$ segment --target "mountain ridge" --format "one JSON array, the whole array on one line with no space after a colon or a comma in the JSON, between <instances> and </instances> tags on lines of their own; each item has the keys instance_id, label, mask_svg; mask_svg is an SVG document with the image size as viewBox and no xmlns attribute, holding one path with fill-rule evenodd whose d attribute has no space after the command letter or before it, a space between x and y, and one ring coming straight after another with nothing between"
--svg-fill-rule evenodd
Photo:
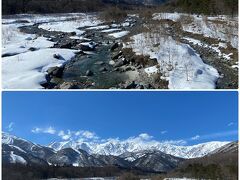
<instances>
[{"instance_id":1,"label":"mountain ridge","mask_svg":"<svg viewBox=\"0 0 240 180\"><path fill-rule=\"evenodd\" d=\"M142 150L158 150L163 152L177 157L186 158L192 158L201 157L205 155L218 148L229 143L229 142L212 141L212 142L203 143L191 146L179 146L168 143L163 143L156 141L147 142L145 141L141 141L125 140L121 141L117 140L110 140L104 143L86 142L67 141L61 142L54 142L49 145L49 147L55 149L56 151L65 148L70 147L74 149L82 149L86 151L90 154L113 155L118 156L126 152L136 152ZM202 149L202 151L199 150Z\"/></svg>"},{"instance_id":2,"label":"mountain ridge","mask_svg":"<svg viewBox=\"0 0 240 180\"><path fill-rule=\"evenodd\" d=\"M177 167L181 162L186 160L186 158L171 155L170 148L168 147L174 147L176 151L184 150L184 146L175 146L165 143L165 152L160 150L161 148L159 142L154 141L149 144L144 146L145 141L134 141L134 139L128 140L122 142L118 140L110 140L104 144L98 144L94 141L95 146L91 148L94 149L98 146L104 149L102 150L96 149L96 151L90 153L79 147L87 146L91 146L87 143L81 144L80 145L76 142L69 143L70 147L62 146L58 150L47 146L43 146L6 133L2 133L2 145L3 149L2 153L3 157L3 163L12 164L33 165L50 166L64 166L87 167L97 167L114 166L126 168L135 168L146 171L161 172L167 172ZM225 142L212 142L198 145L185 147L191 155L200 156L202 157L215 151L219 148L219 152L223 146L228 146L229 143ZM118 155L110 154L116 151ZM128 151L132 148L132 152ZM105 152L102 154L98 152ZM201 152L202 149L205 152Z\"/></svg>"}]
</instances>

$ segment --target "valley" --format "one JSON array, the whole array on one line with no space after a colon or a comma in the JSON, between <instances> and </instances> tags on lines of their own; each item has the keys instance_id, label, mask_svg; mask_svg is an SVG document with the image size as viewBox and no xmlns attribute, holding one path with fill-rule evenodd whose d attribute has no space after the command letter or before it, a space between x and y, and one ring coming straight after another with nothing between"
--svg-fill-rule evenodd
<instances>
[{"instance_id":1,"label":"valley","mask_svg":"<svg viewBox=\"0 0 240 180\"><path fill-rule=\"evenodd\" d=\"M238 17L193 15L180 13L152 13L147 15L128 13L117 19L111 17L107 19L98 13L75 13L71 14L33 15L14 15L3 17L3 48L2 52L3 62L3 87L10 89L216 89L234 89L238 87Z\"/></svg>"}]
</instances>

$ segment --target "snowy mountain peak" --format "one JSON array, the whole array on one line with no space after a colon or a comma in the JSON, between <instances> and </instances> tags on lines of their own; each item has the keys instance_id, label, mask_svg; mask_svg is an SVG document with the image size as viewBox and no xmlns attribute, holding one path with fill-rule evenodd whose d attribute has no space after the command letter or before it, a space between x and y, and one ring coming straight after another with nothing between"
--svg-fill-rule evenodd
<instances>
[{"instance_id":1,"label":"snowy mountain peak","mask_svg":"<svg viewBox=\"0 0 240 180\"><path fill-rule=\"evenodd\" d=\"M183 158L191 158L202 157L219 148L229 143L230 142L222 142L216 141L199 144L191 146L182 146L174 145L170 143L154 141L155 140L147 141L139 139L129 139L124 141L116 140L109 140L105 142L101 143L91 142L77 142L71 141L59 142L55 142L49 145L49 147L54 149L57 151L65 148L82 149L90 154L111 155L118 156L130 152L128 153L134 152L134 153L146 150L148 151L153 150L160 151L164 153Z\"/></svg>"}]
</instances>

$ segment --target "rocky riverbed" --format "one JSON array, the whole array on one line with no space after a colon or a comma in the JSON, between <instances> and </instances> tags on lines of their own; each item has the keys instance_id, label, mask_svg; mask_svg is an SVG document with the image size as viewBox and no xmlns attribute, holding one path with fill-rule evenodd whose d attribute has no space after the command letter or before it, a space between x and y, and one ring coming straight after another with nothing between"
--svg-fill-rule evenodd
<instances>
[{"instance_id":1,"label":"rocky riverbed","mask_svg":"<svg viewBox=\"0 0 240 180\"><path fill-rule=\"evenodd\" d=\"M35 35L37 37L44 37L49 42L54 44L49 48L73 50L75 54L70 60L66 61L60 53L54 53L52 58L61 61L65 61L61 65L51 66L46 70L45 80L40 83L42 88L49 89L165 89L169 88L169 77L165 78L161 70L163 65L160 63L161 59L146 55L153 52L138 54L132 48L127 45L133 36L145 32L152 32L157 31L158 34L171 37L174 41L189 45L201 58L204 63L213 66L218 72L219 76L215 87L221 89L234 89L238 87L238 68L234 68L238 62L238 50L229 46L223 49L224 53L231 54L234 60L227 60L219 56L219 53L214 51L211 46L213 43L225 43L222 41L183 31L180 23L170 20L162 20L158 21L141 18L135 15L129 15L126 19L121 22L107 22L103 21L90 25L82 25L78 27L78 22L84 24L84 22L72 19L66 19L54 21L50 24L48 20L34 23L30 23L26 20L21 19L10 23L20 23L26 25L18 27L22 33ZM194 38L209 45L203 46L190 41L189 38ZM3 58L19 55L17 53L2 53ZM27 51L34 52L40 49L31 45ZM70 22L74 24L75 29L64 31L68 25L72 25ZM159 69L156 71L148 73L146 68ZM155 27L162 26L161 32ZM153 47L160 45L155 43ZM154 51L152 48L148 51Z\"/></svg>"},{"instance_id":2,"label":"rocky riverbed","mask_svg":"<svg viewBox=\"0 0 240 180\"><path fill-rule=\"evenodd\" d=\"M167 88L167 82L159 78L149 77L144 71L145 68L158 64L156 59L150 59L149 57L139 56L135 55L131 50L123 48L123 44L122 39L125 37L111 37L107 32L113 31L117 35L123 31L128 32L134 31L139 25L136 18L132 18L122 24L117 26L117 30L109 24L101 24L95 27L90 27L78 28L86 32L80 37L82 38L76 36L75 32L66 33L53 31L49 31L39 28L42 23L35 24L31 26L25 26L20 28L22 32L30 34L35 34L46 37L50 41L54 42L53 48L64 48L77 50L75 57L60 67L52 67L48 69L46 77L47 82L42 83L42 86L47 89L112 89L118 88L125 89L146 89L161 88L159 89ZM54 58L61 59L62 57L58 54L54 54ZM102 27L109 27L105 32L100 28Z\"/></svg>"}]
</instances>

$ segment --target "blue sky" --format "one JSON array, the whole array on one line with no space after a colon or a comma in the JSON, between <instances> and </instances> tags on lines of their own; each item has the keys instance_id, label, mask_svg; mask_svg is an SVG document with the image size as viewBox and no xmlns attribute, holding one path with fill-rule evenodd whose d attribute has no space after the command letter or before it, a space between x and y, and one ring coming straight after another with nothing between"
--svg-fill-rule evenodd
<instances>
[{"instance_id":1,"label":"blue sky","mask_svg":"<svg viewBox=\"0 0 240 180\"><path fill-rule=\"evenodd\" d=\"M178 142L183 141L188 145L217 140L222 141L230 141L238 139L237 131L238 129L238 101L237 92L3 92L3 119L3 131L42 144L47 144L53 141L69 140L71 138L83 138L90 141L112 138L126 139L130 137L146 136L158 141L167 141Z\"/></svg>"}]
</instances>

